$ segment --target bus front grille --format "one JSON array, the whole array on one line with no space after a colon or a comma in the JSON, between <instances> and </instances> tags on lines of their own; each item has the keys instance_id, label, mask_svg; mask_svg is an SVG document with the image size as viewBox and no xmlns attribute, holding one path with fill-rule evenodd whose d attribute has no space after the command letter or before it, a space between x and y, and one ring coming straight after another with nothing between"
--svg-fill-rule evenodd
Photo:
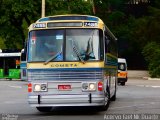
<instances>
[{"instance_id":1,"label":"bus front grille","mask_svg":"<svg viewBox=\"0 0 160 120\"><path fill-rule=\"evenodd\" d=\"M30 69L32 70L28 70L28 80L99 80L103 78L103 74L102 70L48 70L42 69L44 70L36 69L37 70Z\"/></svg>"}]
</instances>

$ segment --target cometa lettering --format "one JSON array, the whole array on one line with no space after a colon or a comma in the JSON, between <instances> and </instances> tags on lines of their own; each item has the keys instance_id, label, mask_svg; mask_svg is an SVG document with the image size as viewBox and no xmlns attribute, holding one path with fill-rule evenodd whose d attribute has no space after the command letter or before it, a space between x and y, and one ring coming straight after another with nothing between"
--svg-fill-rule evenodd
<instances>
[{"instance_id":1,"label":"cometa lettering","mask_svg":"<svg viewBox=\"0 0 160 120\"><path fill-rule=\"evenodd\" d=\"M57 67L55 68L62 67L77 67L79 65L75 64L52 64L51 67Z\"/></svg>"}]
</instances>

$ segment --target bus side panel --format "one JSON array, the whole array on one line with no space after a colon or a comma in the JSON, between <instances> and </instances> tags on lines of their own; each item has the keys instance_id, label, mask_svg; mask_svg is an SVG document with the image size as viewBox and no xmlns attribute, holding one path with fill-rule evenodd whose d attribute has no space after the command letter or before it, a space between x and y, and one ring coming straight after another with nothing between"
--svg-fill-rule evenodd
<instances>
[{"instance_id":1,"label":"bus side panel","mask_svg":"<svg viewBox=\"0 0 160 120\"><path fill-rule=\"evenodd\" d=\"M107 54L106 57L106 65L105 65L108 81L109 83L108 84L110 92L111 97L115 94L116 90L117 78L117 58L114 56L110 54Z\"/></svg>"}]
</instances>

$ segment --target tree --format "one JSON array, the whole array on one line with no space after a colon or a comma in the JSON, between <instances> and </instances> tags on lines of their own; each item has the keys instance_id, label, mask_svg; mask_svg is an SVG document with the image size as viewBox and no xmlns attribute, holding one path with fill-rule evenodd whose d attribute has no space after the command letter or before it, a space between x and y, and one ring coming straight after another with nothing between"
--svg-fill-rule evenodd
<instances>
[{"instance_id":1,"label":"tree","mask_svg":"<svg viewBox=\"0 0 160 120\"><path fill-rule=\"evenodd\" d=\"M27 32L27 28L33 20L38 17L40 8L39 5L41 3L33 0L25 0L27 1L19 0L1 0L0 12L1 16L0 21L1 28L0 31L0 35L6 45L7 48L21 48L23 47L23 43L27 35L26 30Z\"/></svg>"},{"instance_id":2,"label":"tree","mask_svg":"<svg viewBox=\"0 0 160 120\"><path fill-rule=\"evenodd\" d=\"M40 0L36 1L32 0L1 0L0 9L1 18L0 19L0 23L1 27L0 32L1 39L0 40L3 40L7 48L23 48L23 43L24 41L27 37L27 29L30 24L34 22L41 17L41 2ZM87 14L91 14L92 13L91 4L89 4L83 1L77 0L71 0L73 1L67 0L68 1L60 0L46 0L46 15L64 14L67 13ZM1 46L2 48L4 47L2 46ZM71 8L73 9L68 9Z\"/></svg>"},{"instance_id":3,"label":"tree","mask_svg":"<svg viewBox=\"0 0 160 120\"><path fill-rule=\"evenodd\" d=\"M149 42L144 48L142 52L145 58L149 65L148 66L149 72L152 78L153 77L160 77L160 60L159 62L160 54L160 44L158 44L155 42Z\"/></svg>"},{"instance_id":4,"label":"tree","mask_svg":"<svg viewBox=\"0 0 160 120\"><path fill-rule=\"evenodd\" d=\"M82 0L58 0L60 1L54 0L49 0L47 1L46 2L46 6L49 6L46 8L46 12L47 16L59 14L92 14L92 4L91 6L90 2L85 2Z\"/></svg>"}]
</instances>

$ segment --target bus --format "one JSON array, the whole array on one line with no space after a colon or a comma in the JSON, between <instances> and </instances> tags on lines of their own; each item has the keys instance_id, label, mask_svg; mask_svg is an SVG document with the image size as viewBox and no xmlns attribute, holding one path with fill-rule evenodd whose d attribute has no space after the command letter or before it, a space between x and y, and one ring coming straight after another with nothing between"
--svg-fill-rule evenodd
<instances>
[{"instance_id":1,"label":"bus","mask_svg":"<svg viewBox=\"0 0 160 120\"><path fill-rule=\"evenodd\" d=\"M51 111L53 107L70 106L83 106L96 107L101 110L107 110L110 100L116 100L117 82L117 39L101 19L95 16L85 15L58 15L54 16L50 16L41 18L34 23L30 25L29 29L27 49L27 69L28 91L28 102L31 107L36 107L40 112Z\"/></svg>"},{"instance_id":2,"label":"bus","mask_svg":"<svg viewBox=\"0 0 160 120\"><path fill-rule=\"evenodd\" d=\"M1 50L0 51L0 78L3 79L20 79L20 58L21 54L19 50L3 49Z\"/></svg>"},{"instance_id":3,"label":"bus","mask_svg":"<svg viewBox=\"0 0 160 120\"><path fill-rule=\"evenodd\" d=\"M27 69L26 56L26 52L23 48L21 51L20 67L21 73L21 80L27 80Z\"/></svg>"}]
</instances>

